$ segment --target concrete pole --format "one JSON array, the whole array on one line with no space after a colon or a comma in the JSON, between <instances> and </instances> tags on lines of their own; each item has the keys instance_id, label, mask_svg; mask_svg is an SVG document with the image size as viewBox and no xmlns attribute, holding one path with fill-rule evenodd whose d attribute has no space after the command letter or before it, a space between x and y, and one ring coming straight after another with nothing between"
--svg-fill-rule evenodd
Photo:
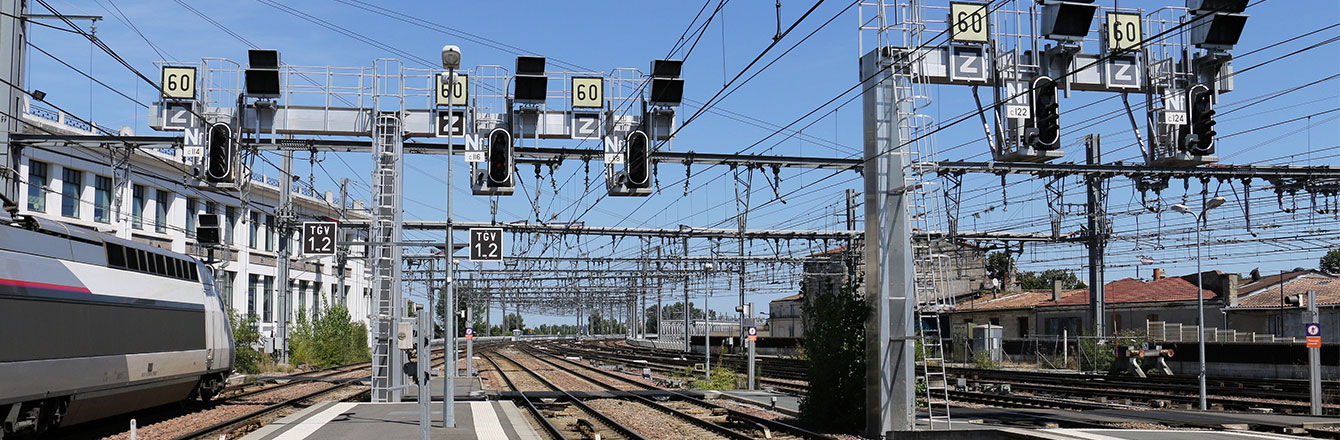
<instances>
[{"instance_id":1,"label":"concrete pole","mask_svg":"<svg viewBox=\"0 0 1340 440\"><path fill-rule=\"evenodd\" d=\"M472 337L466 340L466 366L465 373L467 377L474 377L473 358L473 334ZM465 307L466 315L465 320L467 327L473 328L473 311L470 305L470 301L466 301ZM473 330L477 335L478 328ZM473 293L473 283L471 283L472 291Z\"/></svg>"},{"instance_id":2,"label":"concrete pole","mask_svg":"<svg viewBox=\"0 0 1340 440\"><path fill-rule=\"evenodd\" d=\"M422 305L416 307L416 326L419 335L415 339L415 346L417 354L417 376L418 388L419 428L420 440L429 440L431 424L431 391L428 372L430 368L430 347L428 343L432 338L431 310L426 311Z\"/></svg>"},{"instance_id":3,"label":"concrete pole","mask_svg":"<svg viewBox=\"0 0 1340 440\"><path fill-rule=\"evenodd\" d=\"M345 299L344 295L347 275L345 269L347 258L346 244L337 249L337 255L336 259L337 269L337 290L336 294L338 298ZM349 178L342 178L340 185L340 206L339 211L340 215L339 219L341 223L347 219L347 187L349 182ZM332 303L336 300L332 297Z\"/></svg>"},{"instance_id":4,"label":"concrete pole","mask_svg":"<svg viewBox=\"0 0 1340 440\"><path fill-rule=\"evenodd\" d=\"M755 364L756 362L756 341L746 341L748 348L748 390L756 390ZM755 318L756 314L754 308L754 303L750 302L745 310L748 316L746 321L751 328L755 322Z\"/></svg>"}]
</instances>

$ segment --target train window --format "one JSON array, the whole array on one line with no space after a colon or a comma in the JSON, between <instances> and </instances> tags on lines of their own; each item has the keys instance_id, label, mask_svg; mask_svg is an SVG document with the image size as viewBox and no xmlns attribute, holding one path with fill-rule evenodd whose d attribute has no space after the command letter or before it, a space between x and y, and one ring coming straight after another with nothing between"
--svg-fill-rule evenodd
<instances>
[{"instance_id":1,"label":"train window","mask_svg":"<svg viewBox=\"0 0 1340 440\"><path fill-rule=\"evenodd\" d=\"M141 250L136 250L135 252L137 260L139 261L139 266L138 270L148 272L151 270L150 259L147 253Z\"/></svg>"},{"instance_id":2,"label":"train window","mask_svg":"<svg viewBox=\"0 0 1340 440\"><path fill-rule=\"evenodd\" d=\"M155 259L157 260L157 264L155 272L160 275L167 275L167 268L166 257L160 254L154 254Z\"/></svg>"},{"instance_id":3,"label":"train window","mask_svg":"<svg viewBox=\"0 0 1340 440\"><path fill-rule=\"evenodd\" d=\"M124 268L126 264L124 251L124 247L119 245L109 243L105 245L107 257L108 265L114 267Z\"/></svg>"},{"instance_id":4,"label":"train window","mask_svg":"<svg viewBox=\"0 0 1340 440\"><path fill-rule=\"evenodd\" d=\"M153 273L157 273L158 269L157 262L154 254L144 251L140 251L144 256L146 264L141 268L146 272Z\"/></svg>"},{"instance_id":5,"label":"train window","mask_svg":"<svg viewBox=\"0 0 1340 440\"><path fill-rule=\"evenodd\" d=\"M187 261L187 273L189 278L193 281L199 281L199 275L197 266L191 261Z\"/></svg>"},{"instance_id":6,"label":"train window","mask_svg":"<svg viewBox=\"0 0 1340 440\"><path fill-rule=\"evenodd\" d=\"M170 277L176 278L180 276L178 274L179 272L179 260L172 258L166 258L167 263L165 273Z\"/></svg>"}]
</instances>

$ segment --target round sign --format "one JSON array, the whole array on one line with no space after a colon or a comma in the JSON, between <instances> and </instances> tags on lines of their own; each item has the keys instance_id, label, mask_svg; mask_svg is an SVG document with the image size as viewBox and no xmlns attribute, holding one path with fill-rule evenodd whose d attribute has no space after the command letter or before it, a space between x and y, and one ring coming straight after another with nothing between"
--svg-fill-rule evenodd
<instances>
[{"instance_id":1,"label":"round sign","mask_svg":"<svg viewBox=\"0 0 1340 440\"><path fill-rule=\"evenodd\" d=\"M465 335L469 336L474 334L473 328L468 328L468 326L465 330Z\"/></svg>"},{"instance_id":2,"label":"round sign","mask_svg":"<svg viewBox=\"0 0 1340 440\"><path fill-rule=\"evenodd\" d=\"M757 328L755 327L749 327L748 330L748 335L752 336L756 336L757 334Z\"/></svg>"},{"instance_id":3,"label":"round sign","mask_svg":"<svg viewBox=\"0 0 1340 440\"><path fill-rule=\"evenodd\" d=\"M1307 336L1320 336L1321 331L1320 329L1320 325L1316 323L1309 323L1306 327L1306 332Z\"/></svg>"}]
</instances>

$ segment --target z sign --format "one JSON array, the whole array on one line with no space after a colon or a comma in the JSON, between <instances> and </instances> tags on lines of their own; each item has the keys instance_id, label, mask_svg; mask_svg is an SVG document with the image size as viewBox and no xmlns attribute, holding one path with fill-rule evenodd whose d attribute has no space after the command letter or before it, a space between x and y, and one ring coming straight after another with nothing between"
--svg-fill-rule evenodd
<instances>
[{"instance_id":1,"label":"z sign","mask_svg":"<svg viewBox=\"0 0 1340 440\"><path fill-rule=\"evenodd\" d=\"M469 261L502 261L502 257L503 241L501 228L473 228L469 230Z\"/></svg>"},{"instance_id":2,"label":"z sign","mask_svg":"<svg viewBox=\"0 0 1340 440\"><path fill-rule=\"evenodd\" d=\"M337 222L304 222L302 225L303 236L302 241L302 253L305 255L333 255L336 253L337 241L336 234L337 228Z\"/></svg>"}]
</instances>

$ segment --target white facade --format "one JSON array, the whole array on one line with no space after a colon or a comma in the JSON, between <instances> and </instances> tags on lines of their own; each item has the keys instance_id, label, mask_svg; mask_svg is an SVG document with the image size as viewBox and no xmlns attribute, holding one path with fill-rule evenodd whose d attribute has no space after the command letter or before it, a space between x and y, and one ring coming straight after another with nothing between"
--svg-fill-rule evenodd
<instances>
[{"instance_id":1,"label":"white facade","mask_svg":"<svg viewBox=\"0 0 1340 440\"><path fill-rule=\"evenodd\" d=\"M279 238L274 213L279 191L274 185L253 181L244 199L237 190L221 191L186 185L181 159L155 150L141 149L131 155L130 173L122 186L115 186L108 150L46 145L23 147L20 168L19 208L21 212L82 225L124 238L205 259L207 254L194 240L195 214L211 211L225 216L224 249L215 251L216 278L225 302L239 316L255 315L261 323L261 330L268 333L278 320L277 250ZM335 257L302 258L299 233L294 231L289 273L293 284L290 322L295 322L299 309L314 317L319 311L314 305L346 304L353 319L366 324L371 302L369 275L360 251L346 259L343 293L337 288L339 280ZM294 212L300 220L339 218L338 203L294 192ZM119 207L113 196L120 194ZM367 216L351 211L348 215Z\"/></svg>"}]
</instances>

